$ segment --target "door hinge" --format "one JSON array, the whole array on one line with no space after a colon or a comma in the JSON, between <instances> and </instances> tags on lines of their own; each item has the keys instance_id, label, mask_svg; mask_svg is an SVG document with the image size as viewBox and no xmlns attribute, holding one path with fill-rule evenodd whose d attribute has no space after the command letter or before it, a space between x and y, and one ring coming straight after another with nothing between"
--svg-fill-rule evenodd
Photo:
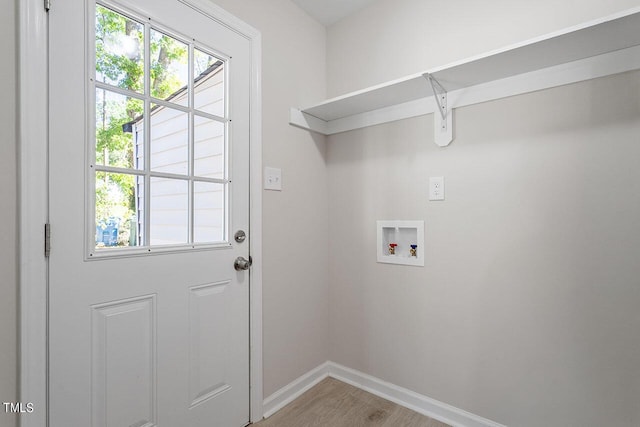
<instances>
[{"instance_id":1,"label":"door hinge","mask_svg":"<svg viewBox=\"0 0 640 427\"><path fill-rule=\"evenodd\" d=\"M47 13L50 10L51 6L51 0L44 0L44 8Z\"/></svg>"},{"instance_id":2,"label":"door hinge","mask_svg":"<svg viewBox=\"0 0 640 427\"><path fill-rule=\"evenodd\" d=\"M51 248L51 227L49 223L46 223L45 226L44 250L44 254L46 258L50 256Z\"/></svg>"}]
</instances>

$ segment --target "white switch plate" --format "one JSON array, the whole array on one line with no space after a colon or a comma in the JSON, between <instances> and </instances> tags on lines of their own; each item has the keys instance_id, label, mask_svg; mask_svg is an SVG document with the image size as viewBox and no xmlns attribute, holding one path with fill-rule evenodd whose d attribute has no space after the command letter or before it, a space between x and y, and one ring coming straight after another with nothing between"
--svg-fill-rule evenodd
<instances>
[{"instance_id":1,"label":"white switch plate","mask_svg":"<svg viewBox=\"0 0 640 427\"><path fill-rule=\"evenodd\" d=\"M429 177L429 200L444 200L445 196L444 177L440 176L441 177Z\"/></svg>"},{"instance_id":2,"label":"white switch plate","mask_svg":"<svg viewBox=\"0 0 640 427\"><path fill-rule=\"evenodd\" d=\"M281 169L277 168L269 167L265 167L264 172L264 190L282 191L282 173Z\"/></svg>"}]
</instances>

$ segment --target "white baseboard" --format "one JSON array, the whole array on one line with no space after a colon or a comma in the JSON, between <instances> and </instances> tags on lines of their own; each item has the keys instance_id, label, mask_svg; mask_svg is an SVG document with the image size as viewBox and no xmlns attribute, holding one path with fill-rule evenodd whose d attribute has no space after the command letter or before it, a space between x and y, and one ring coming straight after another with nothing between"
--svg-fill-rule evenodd
<instances>
[{"instance_id":1,"label":"white baseboard","mask_svg":"<svg viewBox=\"0 0 640 427\"><path fill-rule=\"evenodd\" d=\"M347 367L328 361L305 374L271 395L264 400L264 415L266 419L291 402L328 376L351 385L427 416L455 427L506 427L503 425L492 421L436 400Z\"/></svg>"},{"instance_id":2,"label":"white baseboard","mask_svg":"<svg viewBox=\"0 0 640 427\"><path fill-rule=\"evenodd\" d=\"M327 362L330 377L349 384L427 416L455 427L506 427L500 424L412 391L387 382L372 376L332 362Z\"/></svg>"},{"instance_id":3,"label":"white baseboard","mask_svg":"<svg viewBox=\"0 0 640 427\"><path fill-rule=\"evenodd\" d=\"M264 413L264 418L268 418L276 412L297 398L305 392L324 379L328 377L328 368L329 362L326 362L296 379L271 395L264 399L263 407Z\"/></svg>"}]
</instances>

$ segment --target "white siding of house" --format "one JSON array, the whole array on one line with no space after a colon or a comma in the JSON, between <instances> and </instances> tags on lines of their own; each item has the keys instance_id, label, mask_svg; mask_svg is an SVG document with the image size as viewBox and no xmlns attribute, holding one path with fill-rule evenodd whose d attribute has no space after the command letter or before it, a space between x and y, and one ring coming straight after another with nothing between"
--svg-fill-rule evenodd
<instances>
[{"instance_id":1,"label":"white siding of house","mask_svg":"<svg viewBox=\"0 0 640 427\"><path fill-rule=\"evenodd\" d=\"M196 182L194 185L194 242L201 242L222 241L224 236L224 206L225 198L224 185L212 183Z\"/></svg>"},{"instance_id":2,"label":"white siding of house","mask_svg":"<svg viewBox=\"0 0 640 427\"><path fill-rule=\"evenodd\" d=\"M194 174L200 176L211 178L224 178L225 161L224 152L225 137L224 139L225 128L224 124L216 121L200 117L195 117L194 126L194 153L195 157L194 168Z\"/></svg>"},{"instance_id":3,"label":"white siding of house","mask_svg":"<svg viewBox=\"0 0 640 427\"><path fill-rule=\"evenodd\" d=\"M194 104L196 109L211 114L222 117L225 116L224 112L224 93L225 89L224 80L224 66L221 67L212 72L212 76L203 79L197 83L196 91L194 95Z\"/></svg>"},{"instance_id":4,"label":"white siding of house","mask_svg":"<svg viewBox=\"0 0 640 427\"><path fill-rule=\"evenodd\" d=\"M150 220L150 244L155 245L179 244L188 242L188 223L189 189L187 180L152 178L149 195L151 211ZM157 107L151 114L150 167L152 172L158 172L187 175L188 171L188 114L173 108ZM225 124L197 116L194 119L194 172L200 176L211 178L225 178ZM194 237L196 242L222 241L224 235L225 219L224 215L225 197L224 184L194 183ZM207 113L224 116L224 71L222 67L196 83L194 98L196 108ZM136 143L136 155L137 167L141 168L144 161L144 121L140 120L134 127L133 131ZM139 234L143 234L144 202L144 178L137 179L137 209L139 221ZM187 95L185 91L169 101L181 105L186 105Z\"/></svg>"}]
</instances>

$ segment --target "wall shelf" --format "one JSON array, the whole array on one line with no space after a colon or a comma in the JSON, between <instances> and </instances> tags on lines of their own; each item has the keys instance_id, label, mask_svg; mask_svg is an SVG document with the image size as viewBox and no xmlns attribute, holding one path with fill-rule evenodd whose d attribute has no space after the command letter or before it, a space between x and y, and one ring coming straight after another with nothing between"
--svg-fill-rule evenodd
<instances>
[{"instance_id":1,"label":"wall shelf","mask_svg":"<svg viewBox=\"0 0 640 427\"><path fill-rule=\"evenodd\" d=\"M633 70L640 69L640 7L627 11L458 62L331 99L316 105L301 109L291 108L290 124L299 127L327 135L412 117L434 113L435 142L441 146L448 145L452 138L452 109L460 107Z\"/></svg>"}]
</instances>

